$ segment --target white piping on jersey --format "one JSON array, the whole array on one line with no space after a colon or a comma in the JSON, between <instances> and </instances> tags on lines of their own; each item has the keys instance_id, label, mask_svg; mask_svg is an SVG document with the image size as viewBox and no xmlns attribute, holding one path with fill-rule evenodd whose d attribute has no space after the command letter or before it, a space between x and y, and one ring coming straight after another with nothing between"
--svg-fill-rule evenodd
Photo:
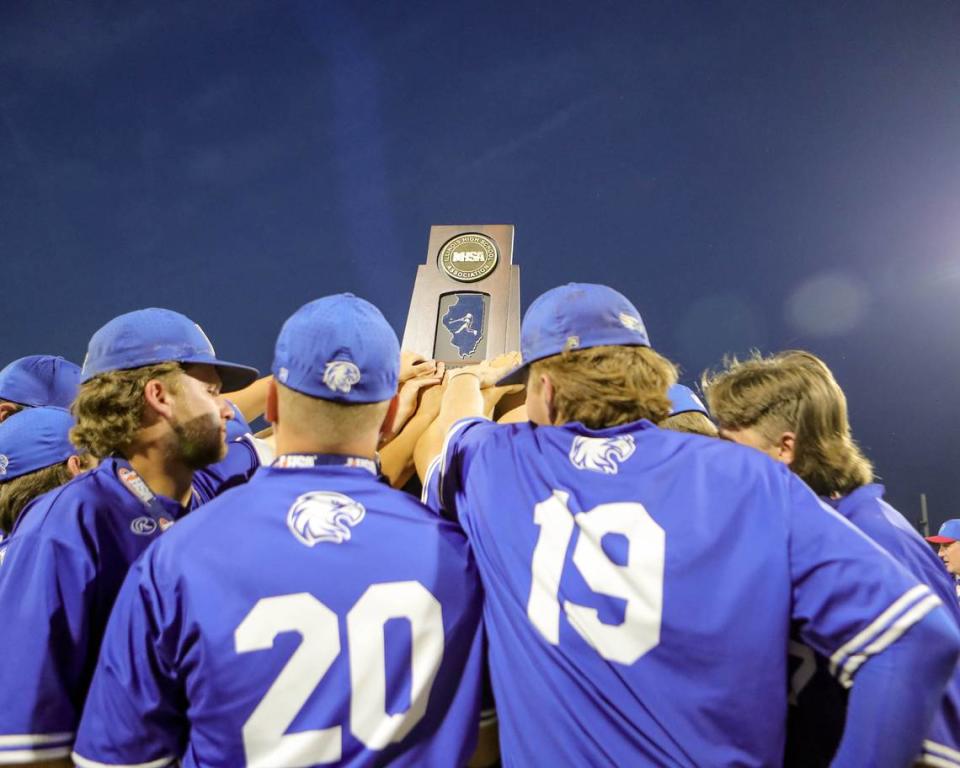
<instances>
[{"instance_id":1,"label":"white piping on jersey","mask_svg":"<svg viewBox=\"0 0 960 768\"><path fill-rule=\"evenodd\" d=\"M169 756L148 762L132 764L104 763L90 760L81 756L74 752L71 756L75 764L81 768L162 768L173 763L176 758Z\"/></svg>"},{"instance_id":2,"label":"white piping on jersey","mask_svg":"<svg viewBox=\"0 0 960 768\"><path fill-rule=\"evenodd\" d=\"M65 757L70 755L71 746L68 745L51 748L14 750L0 752L0 764L20 764L36 762L43 760Z\"/></svg>"},{"instance_id":3,"label":"white piping on jersey","mask_svg":"<svg viewBox=\"0 0 960 768\"><path fill-rule=\"evenodd\" d=\"M829 672L837 677L838 669L847 657L857 649L871 642L875 637L883 632L894 617L905 609L911 604L930 594L929 588L923 585L917 585L909 590L897 600L865 628L837 650L830 658Z\"/></svg>"},{"instance_id":4,"label":"white piping on jersey","mask_svg":"<svg viewBox=\"0 0 960 768\"><path fill-rule=\"evenodd\" d=\"M959 763L924 752L918 759L916 765L925 768L955 768L960 765Z\"/></svg>"},{"instance_id":5,"label":"white piping on jersey","mask_svg":"<svg viewBox=\"0 0 960 768\"><path fill-rule=\"evenodd\" d=\"M920 760L928 765L935 766L939 768L960 768L960 751L955 750L938 743L926 739L923 743L923 751Z\"/></svg>"},{"instance_id":6,"label":"white piping on jersey","mask_svg":"<svg viewBox=\"0 0 960 768\"><path fill-rule=\"evenodd\" d=\"M439 502L442 509L450 511L446 504L443 494L444 479L447 467L447 458L450 440L461 430L467 426L478 421L483 421L483 419L476 417L467 417L457 422L450 428L445 436L440 456L441 460L438 493Z\"/></svg>"},{"instance_id":7,"label":"white piping on jersey","mask_svg":"<svg viewBox=\"0 0 960 768\"><path fill-rule=\"evenodd\" d=\"M61 732L63 733L40 734L0 735L0 747L11 747L22 746L26 747L34 745L47 744L58 742L72 742L75 736L75 732Z\"/></svg>"},{"instance_id":8,"label":"white piping on jersey","mask_svg":"<svg viewBox=\"0 0 960 768\"><path fill-rule=\"evenodd\" d=\"M426 504L428 497L430 484L433 473L437 471L441 463L442 453L432 460L428 466L424 475L421 496L421 503Z\"/></svg>"},{"instance_id":9,"label":"white piping on jersey","mask_svg":"<svg viewBox=\"0 0 960 768\"><path fill-rule=\"evenodd\" d=\"M843 671L839 679L840 683L846 687L852 686L852 679L857 670L869 657L882 651L898 639L910 628L935 608L942 605L942 601L935 595L931 594L898 618L891 627L872 643L861 651L849 657L843 666Z\"/></svg>"}]
</instances>

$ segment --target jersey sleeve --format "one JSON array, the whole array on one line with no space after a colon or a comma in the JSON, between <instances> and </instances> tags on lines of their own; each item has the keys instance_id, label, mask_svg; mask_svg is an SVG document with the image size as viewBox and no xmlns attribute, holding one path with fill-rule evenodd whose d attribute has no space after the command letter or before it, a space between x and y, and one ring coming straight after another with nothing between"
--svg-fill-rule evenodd
<instances>
[{"instance_id":1,"label":"jersey sleeve","mask_svg":"<svg viewBox=\"0 0 960 768\"><path fill-rule=\"evenodd\" d=\"M498 427L485 418L472 417L458 421L450 429L445 438L439 461L434 470L435 480L431 478L430 467L424 482L424 499L432 499L432 505L429 500L423 502L443 516L453 520L457 520L456 500L465 488L470 449L465 438L478 436L486 429Z\"/></svg>"},{"instance_id":2,"label":"jersey sleeve","mask_svg":"<svg viewBox=\"0 0 960 768\"><path fill-rule=\"evenodd\" d=\"M433 512L440 513L439 487L439 469L442 457L438 455L429 465L426 471L422 486L421 497L421 502Z\"/></svg>"},{"instance_id":3,"label":"jersey sleeve","mask_svg":"<svg viewBox=\"0 0 960 768\"><path fill-rule=\"evenodd\" d=\"M822 502L797 477L789 477L789 555L793 596L792 617L804 641L829 660L829 670L843 686L849 688L857 671L870 657L883 651L941 603L940 599L870 539Z\"/></svg>"},{"instance_id":4,"label":"jersey sleeve","mask_svg":"<svg viewBox=\"0 0 960 768\"><path fill-rule=\"evenodd\" d=\"M188 731L185 715L186 701L174 663L177 645L177 602L175 589L158 587L152 549L131 568L119 594L108 624L96 670L83 713L73 754L73 761L80 767L123 766L127 768L157 768L174 763L183 751Z\"/></svg>"},{"instance_id":5,"label":"jersey sleeve","mask_svg":"<svg viewBox=\"0 0 960 768\"><path fill-rule=\"evenodd\" d=\"M228 449L226 457L222 460L194 473L193 484L196 500L200 503L205 503L227 490L247 482L261 465L258 448L252 436L248 435L227 443Z\"/></svg>"},{"instance_id":6,"label":"jersey sleeve","mask_svg":"<svg viewBox=\"0 0 960 768\"><path fill-rule=\"evenodd\" d=\"M87 553L62 542L30 536L10 538L4 546L0 571L0 644L4 658L0 676L0 764L38 761L68 756L83 703L86 677L95 657L96 642L90 637L89 614L95 607L93 563Z\"/></svg>"}]
</instances>

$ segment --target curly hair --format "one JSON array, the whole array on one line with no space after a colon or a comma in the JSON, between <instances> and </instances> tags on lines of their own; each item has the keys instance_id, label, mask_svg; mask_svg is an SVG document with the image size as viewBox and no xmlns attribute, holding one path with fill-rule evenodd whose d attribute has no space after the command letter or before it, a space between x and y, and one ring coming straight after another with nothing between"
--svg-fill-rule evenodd
<instances>
[{"instance_id":1,"label":"curly hair","mask_svg":"<svg viewBox=\"0 0 960 768\"><path fill-rule=\"evenodd\" d=\"M143 397L146 384L153 379L163 380L174 392L178 388L177 374L182 371L181 365L173 361L127 370L112 371L100 374L82 384L71 408L77 422L70 432L71 442L80 449L100 458L116 455L125 455L132 445L138 431L143 425L145 403Z\"/></svg>"},{"instance_id":2,"label":"curly hair","mask_svg":"<svg viewBox=\"0 0 960 768\"><path fill-rule=\"evenodd\" d=\"M530 370L530 381L535 386L541 374L549 376L554 388L553 405L560 423L579 422L592 429L611 427L643 419L659 422L669 414L672 405L666 391L678 379L675 365L649 347L617 345L568 350L532 363Z\"/></svg>"},{"instance_id":3,"label":"curly hair","mask_svg":"<svg viewBox=\"0 0 960 768\"><path fill-rule=\"evenodd\" d=\"M793 432L795 436L794 456L790 468L819 495L844 494L873 481L873 468L852 437L844 393L824 362L807 351L789 350L765 358L756 352L748 360L726 359L724 370L718 373L705 372L701 383L711 412L721 428L754 428L771 445L776 443L783 432Z\"/></svg>"}]
</instances>

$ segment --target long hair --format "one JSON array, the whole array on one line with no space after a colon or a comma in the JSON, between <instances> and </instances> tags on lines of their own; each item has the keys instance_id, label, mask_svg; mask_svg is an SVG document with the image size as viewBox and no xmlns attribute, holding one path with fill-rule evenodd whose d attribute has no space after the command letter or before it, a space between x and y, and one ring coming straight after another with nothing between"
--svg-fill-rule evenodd
<instances>
[{"instance_id":1,"label":"long hair","mask_svg":"<svg viewBox=\"0 0 960 768\"><path fill-rule=\"evenodd\" d=\"M68 482L73 477L65 461L9 480L0 484L0 531L8 534L12 529L23 508L36 497Z\"/></svg>"},{"instance_id":2,"label":"long hair","mask_svg":"<svg viewBox=\"0 0 960 768\"><path fill-rule=\"evenodd\" d=\"M718 373L705 373L701 382L710 410L721 428L755 428L770 444L775 444L783 432L793 432L795 436L794 457L790 468L820 495L845 494L873 480L873 467L852 438L845 396L829 369L819 358L809 352L793 350L763 358L758 352L743 362L733 358L725 360L725 369Z\"/></svg>"},{"instance_id":3,"label":"long hair","mask_svg":"<svg viewBox=\"0 0 960 768\"><path fill-rule=\"evenodd\" d=\"M671 362L648 347L636 346L599 346L572 350L534 362L530 370L530 381L535 383L541 374L548 375L554 386L553 405L560 423L579 421L591 429L600 429L643 419L659 422L669 414L671 406L666 390L677 381L677 370Z\"/></svg>"}]
</instances>

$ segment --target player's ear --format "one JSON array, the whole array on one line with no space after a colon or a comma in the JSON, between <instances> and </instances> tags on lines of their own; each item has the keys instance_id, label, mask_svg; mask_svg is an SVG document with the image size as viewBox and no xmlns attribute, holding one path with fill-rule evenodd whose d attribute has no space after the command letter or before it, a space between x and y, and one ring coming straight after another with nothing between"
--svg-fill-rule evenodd
<instances>
[{"instance_id":1,"label":"player's ear","mask_svg":"<svg viewBox=\"0 0 960 768\"><path fill-rule=\"evenodd\" d=\"M270 377L268 385L267 395L265 407L265 419L272 424L277 423L278 411L278 393L276 381L273 377Z\"/></svg>"},{"instance_id":2,"label":"player's ear","mask_svg":"<svg viewBox=\"0 0 960 768\"><path fill-rule=\"evenodd\" d=\"M555 395L555 389L552 381L547 374L541 374L539 384L541 392L541 397L546 408L550 424L557 424L558 414L554 403Z\"/></svg>"},{"instance_id":3,"label":"player's ear","mask_svg":"<svg viewBox=\"0 0 960 768\"><path fill-rule=\"evenodd\" d=\"M72 478L75 477L90 468L82 457L76 454L70 456L67 460L67 468Z\"/></svg>"},{"instance_id":4,"label":"player's ear","mask_svg":"<svg viewBox=\"0 0 960 768\"><path fill-rule=\"evenodd\" d=\"M785 432L781 434L777 447L778 454L777 458L781 461L789 466L793 463L795 456L795 433L791 432Z\"/></svg>"},{"instance_id":5,"label":"player's ear","mask_svg":"<svg viewBox=\"0 0 960 768\"><path fill-rule=\"evenodd\" d=\"M168 383L161 379L149 379L144 387L144 398L148 411L153 410L157 415L168 418L172 416L173 410L173 393Z\"/></svg>"},{"instance_id":6,"label":"player's ear","mask_svg":"<svg viewBox=\"0 0 960 768\"><path fill-rule=\"evenodd\" d=\"M18 406L11 402L0 402L0 422L4 421L7 418L17 412Z\"/></svg>"}]
</instances>

